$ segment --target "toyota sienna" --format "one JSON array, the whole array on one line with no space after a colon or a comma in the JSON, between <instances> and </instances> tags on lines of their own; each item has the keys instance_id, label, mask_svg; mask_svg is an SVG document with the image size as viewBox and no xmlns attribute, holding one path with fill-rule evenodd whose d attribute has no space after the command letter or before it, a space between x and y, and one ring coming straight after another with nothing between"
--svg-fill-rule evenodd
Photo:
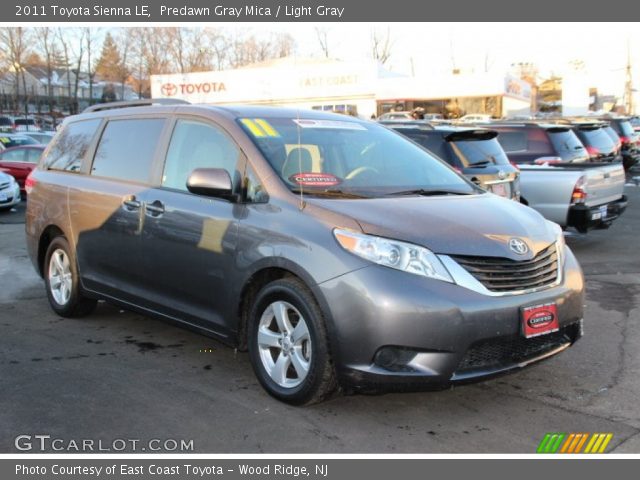
<instances>
[{"instance_id":1,"label":"toyota sienna","mask_svg":"<svg viewBox=\"0 0 640 480\"><path fill-rule=\"evenodd\" d=\"M87 316L100 300L179 323L248 352L259 382L272 396L295 405L318 402L337 390L354 391L441 387L511 371L561 352L581 337L584 279L575 257L566 245L560 228L529 208L480 189L418 145L376 123L323 112L261 107L202 106L152 101L98 105L67 119L26 182L28 197L26 228L29 256L44 279L51 308L60 316Z\"/></svg>"}]
</instances>

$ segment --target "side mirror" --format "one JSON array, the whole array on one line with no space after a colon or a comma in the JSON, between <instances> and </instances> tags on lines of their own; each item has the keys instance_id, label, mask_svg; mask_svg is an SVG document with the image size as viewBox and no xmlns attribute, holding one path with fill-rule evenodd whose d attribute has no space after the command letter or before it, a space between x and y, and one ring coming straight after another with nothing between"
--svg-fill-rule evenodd
<instances>
[{"instance_id":1,"label":"side mirror","mask_svg":"<svg viewBox=\"0 0 640 480\"><path fill-rule=\"evenodd\" d=\"M225 169L215 168L199 168L192 171L187 180L187 188L189 192L200 195L222 198L229 200L235 199L233 192L232 181L229 174Z\"/></svg>"}]
</instances>

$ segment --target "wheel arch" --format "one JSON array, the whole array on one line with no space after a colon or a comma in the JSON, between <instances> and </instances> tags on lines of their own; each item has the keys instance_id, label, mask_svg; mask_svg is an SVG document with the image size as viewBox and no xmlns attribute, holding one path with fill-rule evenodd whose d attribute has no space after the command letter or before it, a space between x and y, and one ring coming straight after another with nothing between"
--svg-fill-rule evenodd
<instances>
[{"instance_id":1,"label":"wheel arch","mask_svg":"<svg viewBox=\"0 0 640 480\"><path fill-rule=\"evenodd\" d=\"M242 285L236 310L238 320L237 337L237 346L240 351L247 351L247 327L251 306L260 289L269 283L282 278L291 277L297 278L304 283L321 309L326 325L329 342L329 348L332 356L335 352L333 347L335 343L333 321L328 304L313 278L306 270L293 262L282 258L275 258L270 261L266 259L254 268L247 276Z\"/></svg>"},{"instance_id":2,"label":"wheel arch","mask_svg":"<svg viewBox=\"0 0 640 480\"><path fill-rule=\"evenodd\" d=\"M54 225L48 225L42 232L39 238L38 242L37 259L38 271L41 277L45 276L44 275L44 264L47 250L51 242L55 237L62 236L66 238L65 233L58 226Z\"/></svg>"}]
</instances>

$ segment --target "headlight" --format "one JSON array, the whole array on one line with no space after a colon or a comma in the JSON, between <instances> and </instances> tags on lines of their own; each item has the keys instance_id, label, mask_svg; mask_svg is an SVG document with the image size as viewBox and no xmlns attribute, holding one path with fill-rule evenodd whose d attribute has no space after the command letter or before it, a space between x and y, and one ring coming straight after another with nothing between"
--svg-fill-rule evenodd
<instances>
[{"instance_id":1,"label":"headlight","mask_svg":"<svg viewBox=\"0 0 640 480\"><path fill-rule=\"evenodd\" d=\"M362 234L342 229L334 229L334 236L344 249L371 262L388 267L414 274L448 282L455 283L449 273L434 253L423 247L403 242L370 235Z\"/></svg>"}]
</instances>

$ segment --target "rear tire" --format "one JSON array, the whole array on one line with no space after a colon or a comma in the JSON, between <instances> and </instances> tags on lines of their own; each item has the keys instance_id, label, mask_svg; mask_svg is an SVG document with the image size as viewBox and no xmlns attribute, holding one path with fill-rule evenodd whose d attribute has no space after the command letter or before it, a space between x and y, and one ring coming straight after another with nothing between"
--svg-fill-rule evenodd
<instances>
[{"instance_id":1,"label":"rear tire","mask_svg":"<svg viewBox=\"0 0 640 480\"><path fill-rule=\"evenodd\" d=\"M284 278L270 283L259 291L250 311L248 330L248 345L251 362L257 378L268 393L279 400L295 405L301 405L317 403L327 398L337 387L335 371L329 350L325 322L320 308L311 293L301 280L294 278Z\"/></svg>"},{"instance_id":2,"label":"rear tire","mask_svg":"<svg viewBox=\"0 0 640 480\"><path fill-rule=\"evenodd\" d=\"M84 296L81 291L79 278L75 256L72 251L67 240L61 235L52 240L46 252L43 270L48 300L53 310L62 317L81 317L90 314L96 307L97 301Z\"/></svg>"}]
</instances>

